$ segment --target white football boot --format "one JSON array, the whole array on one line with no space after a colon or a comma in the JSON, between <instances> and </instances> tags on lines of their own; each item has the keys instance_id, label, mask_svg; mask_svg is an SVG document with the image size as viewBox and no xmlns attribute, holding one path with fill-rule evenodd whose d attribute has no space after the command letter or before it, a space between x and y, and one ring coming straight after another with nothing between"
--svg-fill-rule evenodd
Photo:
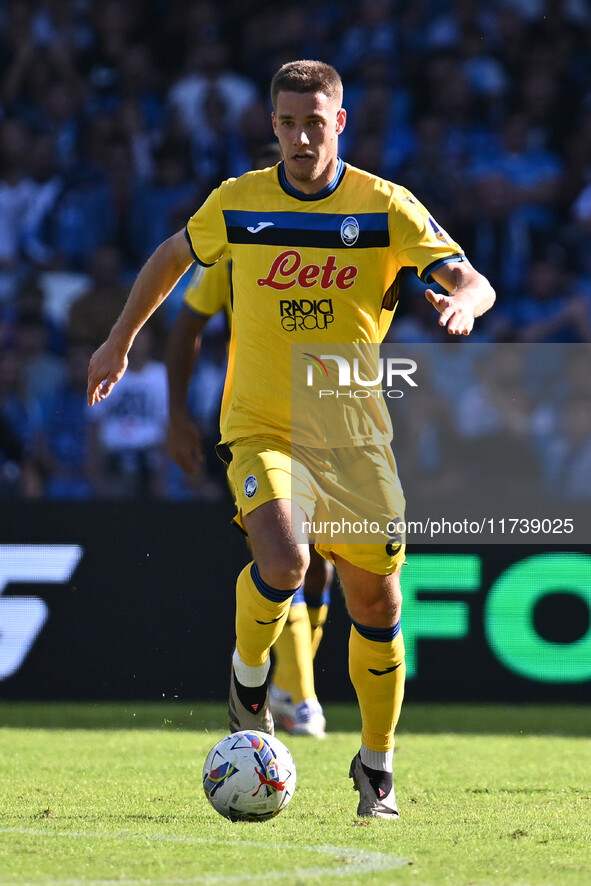
<instances>
[{"instance_id":1,"label":"white football boot","mask_svg":"<svg viewBox=\"0 0 591 886\"><path fill-rule=\"evenodd\" d=\"M245 706L239 699L236 687L234 668L232 667L231 672L229 700L228 708L230 732L232 733L247 730L259 731L270 735L274 735L274 726L273 717L270 710L270 693L267 687L264 703L250 706Z\"/></svg>"},{"instance_id":2,"label":"white football boot","mask_svg":"<svg viewBox=\"0 0 591 886\"><path fill-rule=\"evenodd\" d=\"M353 779L354 789L358 791L360 796L357 811L357 816L391 819L400 818L393 785L390 791L382 796L378 796L372 785L368 776L364 770L359 753L353 758L350 768L349 777Z\"/></svg>"},{"instance_id":3,"label":"white football boot","mask_svg":"<svg viewBox=\"0 0 591 886\"><path fill-rule=\"evenodd\" d=\"M305 700L294 706L290 694L271 683L270 690L270 707L274 718L289 734L309 736L320 738L326 738L326 723L321 706L316 699Z\"/></svg>"}]
</instances>

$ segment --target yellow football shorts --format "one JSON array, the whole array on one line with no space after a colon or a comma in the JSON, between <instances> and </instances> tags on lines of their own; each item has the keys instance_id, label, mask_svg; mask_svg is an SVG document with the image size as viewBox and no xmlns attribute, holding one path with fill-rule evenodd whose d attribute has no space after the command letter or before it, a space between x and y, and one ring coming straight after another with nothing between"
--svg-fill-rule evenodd
<instances>
[{"instance_id":1,"label":"yellow football shorts","mask_svg":"<svg viewBox=\"0 0 591 886\"><path fill-rule=\"evenodd\" d=\"M228 479L237 507L236 522L244 529L243 518L266 501L286 499L298 505L293 514L292 527L295 539L300 543L314 542L316 548L323 557L334 562L335 553L354 565L377 574L390 574L405 560L404 521L405 502L392 451L387 445L373 445L332 449L315 449L293 445L278 438L254 437L237 441L230 446L218 445L218 453L227 466Z\"/></svg>"}]
</instances>

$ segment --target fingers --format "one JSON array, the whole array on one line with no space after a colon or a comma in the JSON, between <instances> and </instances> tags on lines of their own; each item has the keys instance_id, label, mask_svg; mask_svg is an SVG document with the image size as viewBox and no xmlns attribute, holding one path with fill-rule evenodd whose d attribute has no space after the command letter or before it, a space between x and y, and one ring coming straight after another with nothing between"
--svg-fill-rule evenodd
<instances>
[{"instance_id":1,"label":"fingers","mask_svg":"<svg viewBox=\"0 0 591 886\"><path fill-rule=\"evenodd\" d=\"M113 356L113 351L106 342L92 355L89 365L87 395L88 403L91 407L108 396L117 382L123 375L127 367L127 354L116 352Z\"/></svg>"},{"instance_id":2,"label":"fingers","mask_svg":"<svg viewBox=\"0 0 591 886\"><path fill-rule=\"evenodd\" d=\"M469 335L473 327L473 319L466 319L456 320L456 318L451 318L447 323L447 330L450 335ZM442 325L440 319L440 324Z\"/></svg>"},{"instance_id":3,"label":"fingers","mask_svg":"<svg viewBox=\"0 0 591 886\"><path fill-rule=\"evenodd\" d=\"M444 301L446 297L442 293L437 293L430 289L425 290L425 295L427 299L431 304L439 309L439 305Z\"/></svg>"},{"instance_id":4,"label":"fingers","mask_svg":"<svg viewBox=\"0 0 591 886\"><path fill-rule=\"evenodd\" d=\"M447 327L447 332L452 335L468 335L472 330L474 323L474 318L471 312L466 311L458 301L444 294L437 293L430 289L426 289L425 294L427 299L440 313L438 322L440 326Z\"/></svg>"},{"instance_id":5,"label":"fingers","mask_svg":"<svg viewBox=\"0 0 591 886\"><path fill-rule=\"evenodd\" d=\"M195 474L200 471L204 458L201 436L196 426L191 421L188 425L171 423L168 428L167 437L167 449L172 459L188 474Z\"/></svg>"},{"instance_id":6,"label":"fingers","mask_svg":"<svg viewBox=\"0 0 591 886\"><path fill-rule=\"evenodd\" d=\"M195 474L199 472L204 459L201 444L197 445L187 440L172 440L169 438L167 447L170 456L181 469L189 474Z\"/></svg>"},{"instance_id":7,"label":"fingers","mask_svg":"<svg viewBox=\"0 0 591 886\"><path fill-rule=\"evenodd\" d=\"M117 378L110 378L109 376L101 382L97 383L95 378L89 375L89 382L87 392L88 404L92 406L104 399L109 395L117 380Z\"/></svg>"},{"instance_id":8,"label":"fingers","mask_svg":"<svg viewBox=\"0 0 591 886\"><path fill-rule=\"evenodd\" d=\"M87 391L87 395L88 405L92 406L99 402L99 386L95 385L95 383L89 380Z\"/></svg>"},{"instance_id":9,"label":"fingers","mask_svg":"<svg viewBox=\"0 0 591 886\"><path fill-rule=\"evenodd\" d=\"M451 305L440 314L439 321L439 325L447 327L447 332L451 335L467 335L471 332L474 322L474 318L463 313Z\"/></svg>"},{"instance_id":10,"label":"fingers","mask_svg":"<svg viewBox=\"0 0 591 886\"><path fill-rule=\"evenodd\" d=\"M193 450L187 452L177 453L176 458L173 454L174 459L181 468L188 474L194 475L200 472L201 465L203 460L201 454Z\"/></svg>"}]
</instances>

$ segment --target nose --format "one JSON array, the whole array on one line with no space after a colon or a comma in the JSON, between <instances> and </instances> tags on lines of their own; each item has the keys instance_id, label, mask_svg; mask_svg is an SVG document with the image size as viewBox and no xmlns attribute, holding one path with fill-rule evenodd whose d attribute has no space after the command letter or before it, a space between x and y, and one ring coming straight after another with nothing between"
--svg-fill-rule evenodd
<instances>
[{"instance_id":1,"label":"nose","mask_svg":"<svg viewBox=\"0 0 591 886\"><path fill-rule=\"evenodd\" d=\"M304 128L294 129L293 137L293 141L294 145L299 146L305 146L310 144L310 142L306 132Z\"/></svg>"}]
</instances>

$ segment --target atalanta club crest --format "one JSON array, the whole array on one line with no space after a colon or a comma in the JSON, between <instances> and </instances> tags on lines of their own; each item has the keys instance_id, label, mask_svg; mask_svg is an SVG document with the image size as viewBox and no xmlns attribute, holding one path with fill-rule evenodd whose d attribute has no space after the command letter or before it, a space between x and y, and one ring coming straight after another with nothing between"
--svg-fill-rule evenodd
<instances>
[{"instance_id":1,"label":"atalanta club crest","mask_svg":"<svg viewBox=\"0 0 591 886\"><path fill-rule=\"evenodd\" d=\"M342 241L347 246L353 246L359 237L359 222L353 217L347 217L342 223L340 231Z\"/></svg>"},{"instance_id":2,"label":"atalanta club crest","mask_svg":"<svg viewBox=\"0 0 591 886\"><path fill-rule=\"evenodd\" d=\"M256 494L258 487L258 481L254 475L250 475L245 481L244 486L245 495L250 499Z\"/></svg>"}]
</instances>

